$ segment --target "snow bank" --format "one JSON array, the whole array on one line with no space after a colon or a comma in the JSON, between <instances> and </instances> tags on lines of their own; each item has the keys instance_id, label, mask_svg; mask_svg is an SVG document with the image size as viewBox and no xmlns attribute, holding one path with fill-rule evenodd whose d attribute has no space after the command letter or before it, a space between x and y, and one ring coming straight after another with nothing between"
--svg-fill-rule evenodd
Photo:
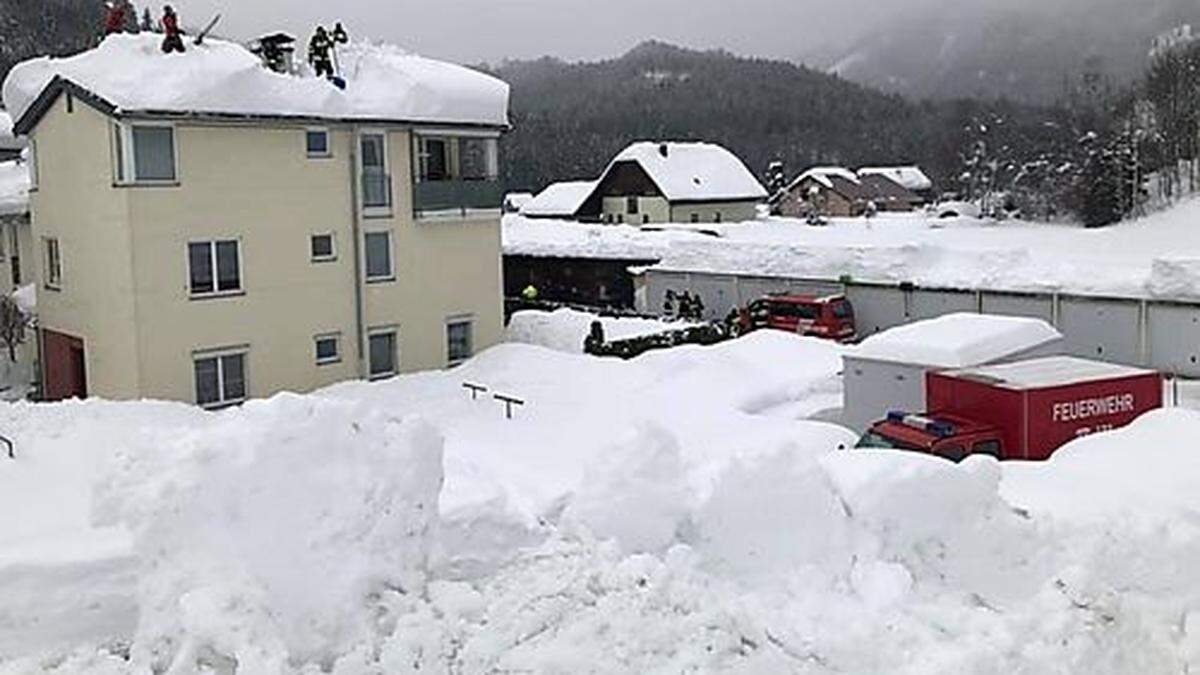
<instances>
[{"instance_id":1,"label":"snow bank","mask_svg":"<svg viewBox=\"0 0 1200 675\"><path fill-rule=\"evenodd\" d=\"M505 332L505 341L536 345L563 352L582 353L584 341L590 333L592 323L597 320L602 324L606 339L610 341L660 333L690 325L685 323L674 323L652 319L603 317L586 312L566 308L548 312L531 310L515 312Z\"/></svg>"},{"instance_id":2,"label":"snow bank","mask_svg":"<svg viewBox=\"0 0 1200 675\"><path fill-rule=\"evenodd\" d=\"M882 214L871 220L833 218L827 227L811 228L802 221L780 218L705 226L715 237L679 231L641 232L634 228L533 221L515 215L504 219L504 252L519 255L658 260L658 270L761 276L837 279L846 274L854 280L896 283L905 281L928 287L1075 293L1192 300L1200 299L1200 275L1191 264L1174 264L1170 261L1200 260L1200 237L1195 237L1194 224L1200 217L1200 198L1152 216L1101 229L1011 221L999 223L970 217L944 221L922 214Z\"/></svg>"},{"instance_id":3,"label":"snow bank","mask_svg":"<svg viewBox=\"0 0 1200 675\"><path fill-rule=\"evenodd\" d=\"M0 462L0 512L30 514L0 521L0 672L461 673L492 672L1123 673L1189 672L1200 666L1200 533L1194 522L1200 466L1189 450L1200 429L1200 413L1169 410L1147 416L1125 431L1078 440L1045 465L1001 464L987 457L956 464L917 454L841 450L854 436L829 424L761 416L777 404L805 402L835 381L843 347L766 330L717 347L667 349L628 362L584 357L525 345L505 344L452 371L349 384L308 396L284 396L218 414L155 403L0 406L0 426L20 440L21 460ZM528 400L511 421L490 401L462 391L464 379ZM71 589L111 600L90 609ZM78 542L55 556L49 542Z\"/></svg>"},{"instance_id":4,"label":"snow bank","mask_svg":"<svg viewBox=\"0 0 1200 675\"><path fill-rule=\"evenodd\" d=\"M281 75L265 69L258 58L240 45L210 38L200 47L190 45L186 54L164 55L160 49L161 35L110 35L95 49L67 58L42 57L21 63L12 69L2 88L5 106L18 120L56 75L69 80L115 105L121 112L160 111L256 115L282 115L338 119L376 119L507 126L508 85L492 77L460 66L408 54L395 47L357 43L338 49L342 72L349 85L344 92L311 75Z\"/></svg>"},{"instance_id":5,"label":"snow bank","mask_svg":"<svg viewBox=\"0 0 1200 675\"><path fill-rule=\"evenodd\" d=\"M917 364L942 368L959 368L990 363L1044 346L1062 339L1062 334L1043 320L1030 318L966 313L955 313L894 328L866 339L851 352L852 356L883 361Z\"/></svg>"}]
</instances>

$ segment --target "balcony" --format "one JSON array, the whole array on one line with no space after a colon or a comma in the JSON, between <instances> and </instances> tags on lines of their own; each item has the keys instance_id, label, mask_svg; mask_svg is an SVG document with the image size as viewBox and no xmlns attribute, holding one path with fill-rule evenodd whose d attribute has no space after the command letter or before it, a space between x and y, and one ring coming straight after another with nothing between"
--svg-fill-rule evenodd
<instances>
[{"instance_id":1,"label":"balcony","mask_svg":"<svg viewBox=\"0 0 1200 675\"><path fill-rule=\"evenodd\" d=\"M499 180L459 180L425 181L415 183L413 187L414 209L415 215L419 217L427 215L457 215L466 216L469 211L486 210L499 211L503 200L503 190Z\"/></svg>"}]
</instances>

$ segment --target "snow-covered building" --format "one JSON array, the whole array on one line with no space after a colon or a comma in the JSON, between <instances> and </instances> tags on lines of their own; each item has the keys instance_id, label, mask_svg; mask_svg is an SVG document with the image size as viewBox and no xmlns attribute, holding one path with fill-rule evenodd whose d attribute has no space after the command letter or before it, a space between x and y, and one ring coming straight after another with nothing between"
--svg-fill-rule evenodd
<instances>
[{"instance_id":1,"label":"snow-covered building","mask_svg":"<svg viewBox=\"0 0 1200 675\"><path fill-rule=\"evenodd\" d=\"M533 199L534 195L528 192L512 192L505 194L502 205L502 211L505 213L519 213L523 207Z\"/></svg>"},{"instance_id":2,"label":"snow-covered building","mask_svg":"<svg viewBox=\"0 0 1200 675\"><path fill-rule=\"evenodd\" d=\"M893 181L918 196L928 204L935 199L933 182L929 177L919 166L908 165L906 166L874 167L859 168L857 175L860 179L869 176L883 176Z\"/></svg>"},{"instance_id":3,"label":"snow-covered building","mask_svg":"<svg viewBox=\"0 0 1200 675\"><path fill-rule=\"evenodd\" d=\"M792 217L806 217L815 208L819 208L822 215L837 217L858 217L866 212L872 195L853 171L839 167L814 167L801 174L789 184L774 205L774 210L781 215Z\"/></svg>"},{"instance_id":4,"label":"snow-covered building","mask_svg":"<svg viewBox=\"0 0 1200 675\"><path fill-rule=\"evenodd\" d=\"M583 204L596 187L596 181L566 181L548 185L531 200L521 207L520 212L525 217L535 219L550 219L571 220L576 218Z\"/></svg>"},{"instance_id":5,"label":"snow-covered building","mask_svg":"<svg viewBox=\"0 0 1200 675\"><path fill-rule=\"evenodd\" d=\"M723 147L708 143L640 142L627 147L612 160L577 212L578 219L620 224L741 222L756 219L758 205L767 199L767 192L739 158Z\"/></svg>"},{"instance_id":6,"label":"snow-covered building","mask_svg":"<svg viewBox=\"0 0 1200 675\"><path fill-rule=\"evenodd\" d=\"M1009 362L1033 357L1057 355L1061 350L1063 335L1043 320L1023 317L957 313L897 327L868 338L843 357L844 398L842 423L853 430L861 431L893 410L914 413L926 412L925 374L930 371L957 369Z\"/></svg>"},{"instance_id":7,"label":"snow-covered building","mask_svg":"<svg viewBox=\"0 0 1200 675\"><path fill-rule=\"evenodd\" d=\"M341 380L386 377L399 372L452 365L501 338L502 306L497 138L507 129L508 85L485 74L380 46L350 44L340 52L345 92L317 77L270 72L245 47L217 40L172 56L160 53L157 36L111 35L97 48L69 58L39 58L14 67L4 84L4 101L30 145L36 270L45 395L52 399L91 395L117 399L162 398L218 407L282 391L306 391Z\"/></svg>"}]
</instances>

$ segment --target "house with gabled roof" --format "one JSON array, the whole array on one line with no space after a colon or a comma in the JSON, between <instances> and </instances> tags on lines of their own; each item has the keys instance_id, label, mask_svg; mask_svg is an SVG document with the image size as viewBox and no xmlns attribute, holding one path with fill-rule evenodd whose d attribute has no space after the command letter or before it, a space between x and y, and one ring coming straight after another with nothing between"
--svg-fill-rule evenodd
<instances>
[{"instance_id":1,"label":"house with gabled roof","mask_svg":"<svg viewBox=\"0 0 1200 675\"><path fill-rule=\"evenodd\" d=\"M113 35L96 48L71 57L34 59L14 67L4 85L4 102L15 119L15 132L29 139L32 227L44 397L159 398L217 408L282 391L307 391L342 380L384 378L406 371L452 366L501 339L502 324L498 137L507 129L508 86L488 75L380 45L348 45L339 54L348 85L343 92L322 78L272 72L240 45L212 39L181 54L162 55L155 35Z\"/></svg>"},{"instance_id":2,"label":"house with gabled roof","mask_svg":"<svg viewBox=\"0 0 1200 675\"><path fill-rule=\"evenodd\" d=\"M855 217L865 214L872 194L852 171L839 167L814 167L801 174L790 183L774 205L774 211L784 216L800 218L807 217L818 204L821 215L837 217Z\"/></svg>"},{"instance_id":3,"label":"house with gabled roof","mask_svg":"<svg viewBox=\"0 0 1200 675\"><path fill-rule=\"evenodd\" d=\"M577 218L613 224L695 223L738 222L756 219L758 205L767 200L766 190L738 157L723 147L712 143L640 142L628 146L612 160L578 210Z\"/></svg>"}]
</instances>

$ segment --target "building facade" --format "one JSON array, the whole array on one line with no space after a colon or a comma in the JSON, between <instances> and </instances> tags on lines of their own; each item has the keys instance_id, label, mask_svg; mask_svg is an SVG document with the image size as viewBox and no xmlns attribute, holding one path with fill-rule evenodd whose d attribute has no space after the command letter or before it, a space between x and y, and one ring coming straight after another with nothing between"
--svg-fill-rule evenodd
<instances>
[{"instance_id":1,"label":"building facade","mask_svg":"<svg viewBox=\"0 0 1200 675\"><path fill-rule=\"evenodd\" d=\"M503 129L476 125L459 128L405 123L204 115L123 115L69 86L48 87L36 107L21 120L35 156L31 203L44 393L47 399L92 396L116 399L159 398L219 407L284 391L303 392L343 380L384 378L403 372L451 366L501 339L502 293L496 139Z\"/></svg>"}]
</instances>

